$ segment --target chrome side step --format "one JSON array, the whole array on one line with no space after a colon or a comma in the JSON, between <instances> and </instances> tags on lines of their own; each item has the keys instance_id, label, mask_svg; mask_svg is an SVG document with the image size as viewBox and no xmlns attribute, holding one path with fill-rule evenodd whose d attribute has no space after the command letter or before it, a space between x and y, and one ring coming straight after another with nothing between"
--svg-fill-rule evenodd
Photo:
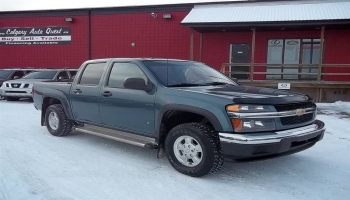
<instances>
[{"instance_id":1,"label":"chrome side step","mask_svg":"<svg viewBox=\"0 0 350 200\"><path fill-rule=\"evenodd\" d=\"M82 127L76 127L75 130L81 132L101 137L121 142L141 147L145 147L153 149L156 149L158 145L156 144L156 140L153 138L138 135L116 130L90 125L84 124L84 126Z\"/></svg>"}]
</instances>

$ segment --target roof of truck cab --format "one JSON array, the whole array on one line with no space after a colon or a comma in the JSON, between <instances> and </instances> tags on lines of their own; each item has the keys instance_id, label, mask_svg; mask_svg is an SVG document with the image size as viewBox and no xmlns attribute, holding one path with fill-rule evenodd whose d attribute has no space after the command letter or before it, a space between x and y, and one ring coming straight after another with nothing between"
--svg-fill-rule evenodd
<instances>
[{"instance_id":1,"label":"roof of truck cab","mask_svg":"<svg viewBox=\"0 0 350 200\"><path fill-rule=\"evenodd\" d=\"M174 59L158 58L103 58L101 59L94 59L86 61L88 62L106 62L112 60L131 60L129 61L136 60L141 61L150 60L161 61L159 60L164 61L186 61L193 62L190 60Z\"/></svg>"}]
</instances>

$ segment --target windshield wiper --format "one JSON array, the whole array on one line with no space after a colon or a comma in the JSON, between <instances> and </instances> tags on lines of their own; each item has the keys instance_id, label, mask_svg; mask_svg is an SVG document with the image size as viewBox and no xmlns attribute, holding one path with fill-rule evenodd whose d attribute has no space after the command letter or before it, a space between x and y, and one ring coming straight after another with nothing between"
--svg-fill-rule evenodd
<instances>
[{"instance_id":1,"label":"windshield wiper","mask_svg":"<svg viewBox=\"0 0 350 200\"><path fill-rule=\"evenodd\" d=\"M212 82L208 83L204 83L204 85L234 85L234 84L223 82Z\"/></svg>"},{"instance_id":2,"label":"windshield wiper","mask_svg":"<svg viewBox=\"0 0 350 200\"><path fill-rule=\"evenodd\" d=\"M168 87L184 87L199 86L204 86L204 84L200 84L188 83L180 83L178 84L168 85Z\"/></svg>"}]
</instances>

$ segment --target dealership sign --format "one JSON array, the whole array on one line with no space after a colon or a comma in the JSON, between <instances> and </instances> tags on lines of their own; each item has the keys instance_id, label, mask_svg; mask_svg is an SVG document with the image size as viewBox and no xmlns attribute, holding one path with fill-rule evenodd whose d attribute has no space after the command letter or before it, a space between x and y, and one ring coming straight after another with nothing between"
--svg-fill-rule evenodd
<instances>
[{"instance_id":1,"label":"dealership sign","mask_svg":"<svg viewBox=\"0 0 350 200\"><path fill-rule=\"evenodd\" d=\"M71 44L71 32L70 27L46 27L44 28L0 28L0 45L46 45L67 44Z\"/></svg>"}]
</instances>

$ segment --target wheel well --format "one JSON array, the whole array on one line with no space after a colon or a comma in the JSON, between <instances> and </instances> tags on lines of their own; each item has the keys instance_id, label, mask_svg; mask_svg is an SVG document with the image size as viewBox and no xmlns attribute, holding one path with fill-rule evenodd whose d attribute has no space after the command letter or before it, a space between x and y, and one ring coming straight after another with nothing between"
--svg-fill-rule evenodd
<instances>
[{"instance_id":1,"label":"wheel well","mask_svg":"<svg viewBox=\"0 0 350 200\"><path fill-rule=\"evenodd\" d=\"M184 111L183 111L172 110L165 112L162 118L160 131L159 138L159 143L162 147L166 136L170 130L178 125L186 123L197 122L202 124L206 124L214 129L213 125L212 124L205 116L195 113Z\"/></svg>"},{"instance_id":2,"label":"wheel well","mask_svg":"<svg viewBox=\"0 0 350 200\"><path fill-rule=\"evenodd\" d=\"M44 126L45 124L45 114L48 107L55 104L62 104L61 101L55 98L51 97L45 97L43 100L42 108L41 117L41 125Z\"/></svg>"}]
</instances>

